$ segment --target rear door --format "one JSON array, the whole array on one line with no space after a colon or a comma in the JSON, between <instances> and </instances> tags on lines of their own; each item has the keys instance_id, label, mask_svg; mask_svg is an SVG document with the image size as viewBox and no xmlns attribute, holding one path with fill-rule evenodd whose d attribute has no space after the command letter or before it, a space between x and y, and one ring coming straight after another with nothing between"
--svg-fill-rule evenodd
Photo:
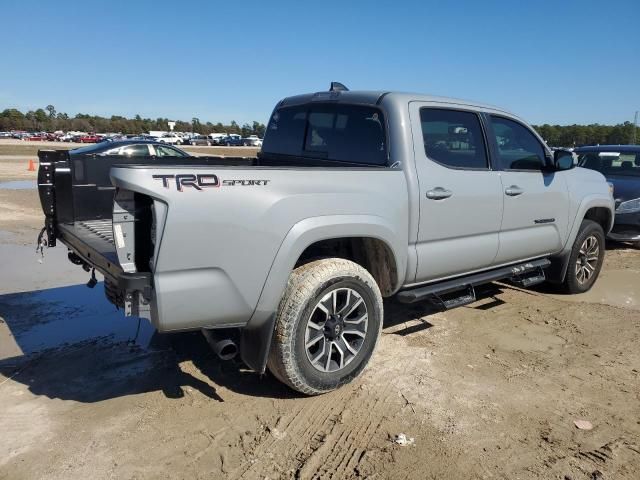
<instances>
[{"instance_id":1,"label":"rear door","mask_svg":"<svg viewBox=\"0 0 640 480\"><path fill-rule=\"evenodd\" d=\"M496 115L486 115L487 123L493 155L501 167L500 174L504 199L504 211L500 235L500 247L495 263L506 263L554 253L562 249L564 240L567 236L569 208L568 189L566 179L567 172L553 172L545 169L547 151L541 140L525 125L515 119Z\"/></svg>"},{"instance_id":2,"label":"rear door","mask_svg":"<svg viewBox=\"0 0 640 480\"><path fill-rule=\"evenodd\" d=\"M493 265L498 249L498 240L503 208L502 188L498 173L491 168L481 115L477 111L446 107L439 104L410 102L410 112L415 158L420 194L419 203L420 211L419 228L416 245L417 255L417 266L416 283L424 282L488 268Z\"/></svg>"}]
</instances>

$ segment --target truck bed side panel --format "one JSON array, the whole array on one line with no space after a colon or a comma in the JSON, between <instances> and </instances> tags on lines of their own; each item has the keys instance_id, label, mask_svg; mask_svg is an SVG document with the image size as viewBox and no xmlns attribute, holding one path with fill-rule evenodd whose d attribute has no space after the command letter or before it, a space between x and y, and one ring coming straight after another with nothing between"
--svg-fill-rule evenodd
<instances>
[{"instance_id":1,"label":"truck bed side panel","mask_svg":"<svg viewBox=\"0 0 640 480\"><path fill-rule=\"evenodd\" d=\"M373 216L380 217L397 232L395 244L390 246L402 265L406 264L407 244L407 209L405 176L401 170L375 168L297 169L273 168L219 168L182 166L162 168L114 168L111 173L115 186L148 195L167 206L164 227L153 269L157 303L156 326L163 331L219 326L244 325L252 316L277 252L291 229L305 219L338 215ZM197 188L184 185L180 191L175 180L177 175L205 175L209 184L216 175L218 186ZM342 229L342 236L348 236L349 226ZM359 227L352 229L354 236L363 230ZM153 175L170 175L166 181ZM308 243L323 239L309 236Z\"/></svg>"}]
</instances>

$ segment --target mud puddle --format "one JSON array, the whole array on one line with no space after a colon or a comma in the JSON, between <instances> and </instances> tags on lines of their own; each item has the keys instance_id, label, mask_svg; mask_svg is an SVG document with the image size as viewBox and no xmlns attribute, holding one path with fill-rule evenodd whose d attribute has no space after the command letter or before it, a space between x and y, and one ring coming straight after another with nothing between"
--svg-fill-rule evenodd
<instances>
[{"instance_id":1,"label":"mud puddle","mask_svg":"<svg viewBox=\"0 0 640 480\"><path fill-rule=\"evenodd\" d=\"M550 295L554 298L565 301L578 302L595 303L631 309L636 310L640 310L640 271L629 269L624 270L613 270L603 271L591 290L583 294L575 295Z\"/></svg>"},{"instance_id":2,"label":"mud puddle","mask_svg":"<svg viewBox=\"0 0 640 480\"><path fill-rule=\"evenodd\" d=\"M37 188L37 182L34 180L14 180L12 181L4 182L0 182L0 190L20 190L33 189Z\"/></svg>"},{"instance_id":3,"label":"mud puddle","mask_svg":"<svg viewBox=\"0 0 640 480\"><path fill-rule=\"evenodd\" d=\"M3 272L0 276L0 330L2 334L0 344L0 359L29 354L99 338L115 343L131 340L139 346L147 347L155 330L148 321L135 318L127 318L106 299L102 281L92 289L85 286L89 274L66 260L66 248L57 248L46 251L43 263L38 262L39 257L32 246L0 245L0 263Z\"/></svg>"},{"instance_id":4,"label":"mud puddle","mask_svg":"<svg viewBox=\"0 0 640 480\"><path fill-rule=\"evenodd\" d=\"M137 318L127 318L105 299L102 282L94 288L90 289L83 285L78 285L49 289L37 292L28 292L0 296L0 315L8 328L15 343L16 353L28 354L76 343L86 340L107 337L111 342L132 341L144 347L148 345L154 330L147 320L141 320L139 330Z\"/></svg>"}]
</instances>

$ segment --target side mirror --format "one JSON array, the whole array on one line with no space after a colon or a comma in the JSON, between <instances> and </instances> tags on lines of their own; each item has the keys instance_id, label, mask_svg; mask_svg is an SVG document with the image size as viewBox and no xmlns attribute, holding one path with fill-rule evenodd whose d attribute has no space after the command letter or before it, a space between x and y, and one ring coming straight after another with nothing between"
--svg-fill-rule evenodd
<instances>
[{"instance_id":1,"label":"side mirror","mask_svg":"<svg viewBox=\"0 0 640 480\"><path fill-rule=\"evenodd\" d=\"M569 170L577 166L577 156L573 151L559 149L554 151L553 158L553 164L554 170L559 171Z\"/></svg>"}]
</instances>

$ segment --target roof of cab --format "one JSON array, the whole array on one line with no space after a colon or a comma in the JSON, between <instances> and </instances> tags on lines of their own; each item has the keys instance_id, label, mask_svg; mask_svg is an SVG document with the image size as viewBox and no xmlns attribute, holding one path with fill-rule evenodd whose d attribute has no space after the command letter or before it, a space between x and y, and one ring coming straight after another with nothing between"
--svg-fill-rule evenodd
<instances>
[{"instance_id":1,"label":"roof of cab","mask_svg":"<svg viewBox=\"0 0 640 480\"><path fill-rule=\"evenodd\" d=\"M297 95L285 98L278 104L278 107L299 105L316 102L330 102L352 104L379 105L384 98L384 102L397 102L406 104L412 101L417 101L464 106L506 113L513 116L513 114L502 108L473 101L447 97L427 95L415 93L403 92L375 91L350 91L327 91Z\"/></svg>"}]
</instances>

